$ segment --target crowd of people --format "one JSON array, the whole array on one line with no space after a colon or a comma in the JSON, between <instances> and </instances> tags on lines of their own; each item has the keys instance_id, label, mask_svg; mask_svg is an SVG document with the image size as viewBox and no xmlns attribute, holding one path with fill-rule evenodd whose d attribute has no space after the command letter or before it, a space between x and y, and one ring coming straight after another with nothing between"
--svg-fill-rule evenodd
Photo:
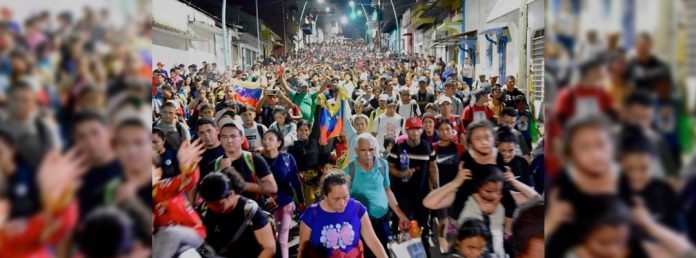
<instances>
[{"instance_id":1,"label":"crowd of people","mask_svg":"<svg viewBox=\"0 0 696 258\"><path fill-rule=\"evenodd\" d=\"M284 57L259 59L252 66L223 68L214 63L188 64L158 64L152 76L153 130L153 149L157 158L154 179L154 257L170 257L195 250L200 254L229 257L389 257L391 244L403 244L404 237L419 239L426 257L543 257L543 201L540 196L544 192L543 151L525 95L517 86L514 76L507 76L504 86L497 84L497 76L480 75L475 79L469 59L464 67L457 67L454 61L447 64L431 56L413 55L401 57L374 49L360 40L340 43L317 43ZM263 89L255 96L239 85L250 82ZM292 237L300 237L297 248L288 245ZM291 230L296 224L299 232Z\"/></svg>"},{"instance_id":2,"label":"crowd of people","mask_svg":"<svg viewBox=\"0 0 696 258\"><path fill-rule=\"evenodd\" d=\"M0 257L149 257L151 249L151 169L150 114L148 82L151 72L149 60L149 21L142 18L127 19L125 24L114 24L110 11L87 6L79 11L40 11L25 17L16 17L12 8L3 5L0 9Z\"/></svg>"},{"instance_id":3,"label":"crowd of people","mask_svg":"<svg viewBox=\"0 0 696 258\"><path fill-rule=\"evenodd\" d=\"M546 45L546 88L550 96L555 96L555 103L549 107L546 141L546 169L549 176L548 212L545 223L547 253L548 257L696 257L693 245L696 240L696 177L693 156L693 143L694 127L684 105L683 82L675 78L668 64L652 51L654 38L648 33L637 34L632 45L620 47L621 34L609 34L605 39L596 31L591 30L582 35L557 32Z\"/></svg>"}]
</instances>

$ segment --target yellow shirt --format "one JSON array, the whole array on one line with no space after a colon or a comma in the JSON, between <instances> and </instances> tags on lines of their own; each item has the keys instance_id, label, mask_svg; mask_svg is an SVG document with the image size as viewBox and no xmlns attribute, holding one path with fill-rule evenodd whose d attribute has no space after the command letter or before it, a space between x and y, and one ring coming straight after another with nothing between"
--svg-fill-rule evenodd
<instances>
[{"instance_id":1,"label":"yellow shirt","mask_svg":"<svg viewBox=\"0 0 696 258\"><path fill-rule=\"evenodd\" d=\"M497 119L502 111L503 107L503 103L501 101L500 103L496 105L496 104L492 102L494 101L490 101L486 103L487 106L491 108L494 113L494 117Z\"/></svg>"}]
</instances>

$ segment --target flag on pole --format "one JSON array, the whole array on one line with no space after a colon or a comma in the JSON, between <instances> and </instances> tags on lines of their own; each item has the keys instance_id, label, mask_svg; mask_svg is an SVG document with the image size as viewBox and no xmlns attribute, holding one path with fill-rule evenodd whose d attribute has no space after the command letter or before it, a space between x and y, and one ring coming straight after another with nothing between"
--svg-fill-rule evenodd
<instances>
[{"instance_id":1,"label":"flag on pole","mask_svg":"<svg viewBox=\"0 0 696 258\"><path fill-rule=\"evenodd\" d=\"M344 112L349 112L349 107L346 106L344 99L346 99L346 94L345 90L341 88L337 98L328 102L323 94L319 93L319 105L321 106L320 127L320 137L319 142L323 145L328 144L328 139L339 136L343 133L343 116Z\"/></svg>"},{"instance_id":2,"label":"flag on pole","mask_svg":"<svg viewBox=\"0 0 696 258\"><path fill-rule=\"evenodd\" d=\"M236 93L234 97L238 102L255 107L260 99L263 93L263 89L259 83L249 82L233 79L232 78L231 84L235 92Z\"/></svg>"}]
</instances>

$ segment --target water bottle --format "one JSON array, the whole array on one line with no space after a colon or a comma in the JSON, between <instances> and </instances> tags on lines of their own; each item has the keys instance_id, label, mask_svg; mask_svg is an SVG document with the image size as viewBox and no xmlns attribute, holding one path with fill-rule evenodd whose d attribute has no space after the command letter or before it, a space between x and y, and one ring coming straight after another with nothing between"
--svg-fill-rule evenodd
<instances>
[{"instance_id":1,"label":"water bottle","mask_svg":"<svg viewBox=\"0 0 696 258\"><path fill-rule=\"evenodd\" d=\"M402 150L399 158L400 162L400 167L402 175L404 175L405 174L407 169L409 169L409 164L410 162L406 150ZM402 180L403 182L407 182L409 179L404 176L402 176Z\"/></svg>"}]
</instances>

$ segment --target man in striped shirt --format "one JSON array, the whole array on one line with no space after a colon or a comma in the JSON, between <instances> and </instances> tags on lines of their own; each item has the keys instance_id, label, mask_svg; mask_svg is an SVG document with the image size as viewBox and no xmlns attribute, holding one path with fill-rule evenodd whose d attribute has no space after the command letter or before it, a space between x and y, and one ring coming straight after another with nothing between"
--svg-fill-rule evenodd
<instances>
[{"instance_id":1,"label":"man in striped shirt","mask_svg":"<svg viewBox=\"0 0 696 258\"><path fill-rule=\"evenodd\" d=\"M428 243L427 236L429 235L430 227L428 223L430 211L423 206L422 202L424 198L431 190L439 187L439 178L435 155L432 151L432 146L428 142L420 140L423 129L421 118L416 117L407 118L405 124L406 132L408 136L407 140L396 144L392 149L388 157L390 176L391 188L401 209L410 219L418 221L419 226L423 227L422 233L423 243ZM394 219L392 225L394 226L398 225L399 219ZM391 229L395 231L396 227Z\"/></svg>"}]
</instances>

